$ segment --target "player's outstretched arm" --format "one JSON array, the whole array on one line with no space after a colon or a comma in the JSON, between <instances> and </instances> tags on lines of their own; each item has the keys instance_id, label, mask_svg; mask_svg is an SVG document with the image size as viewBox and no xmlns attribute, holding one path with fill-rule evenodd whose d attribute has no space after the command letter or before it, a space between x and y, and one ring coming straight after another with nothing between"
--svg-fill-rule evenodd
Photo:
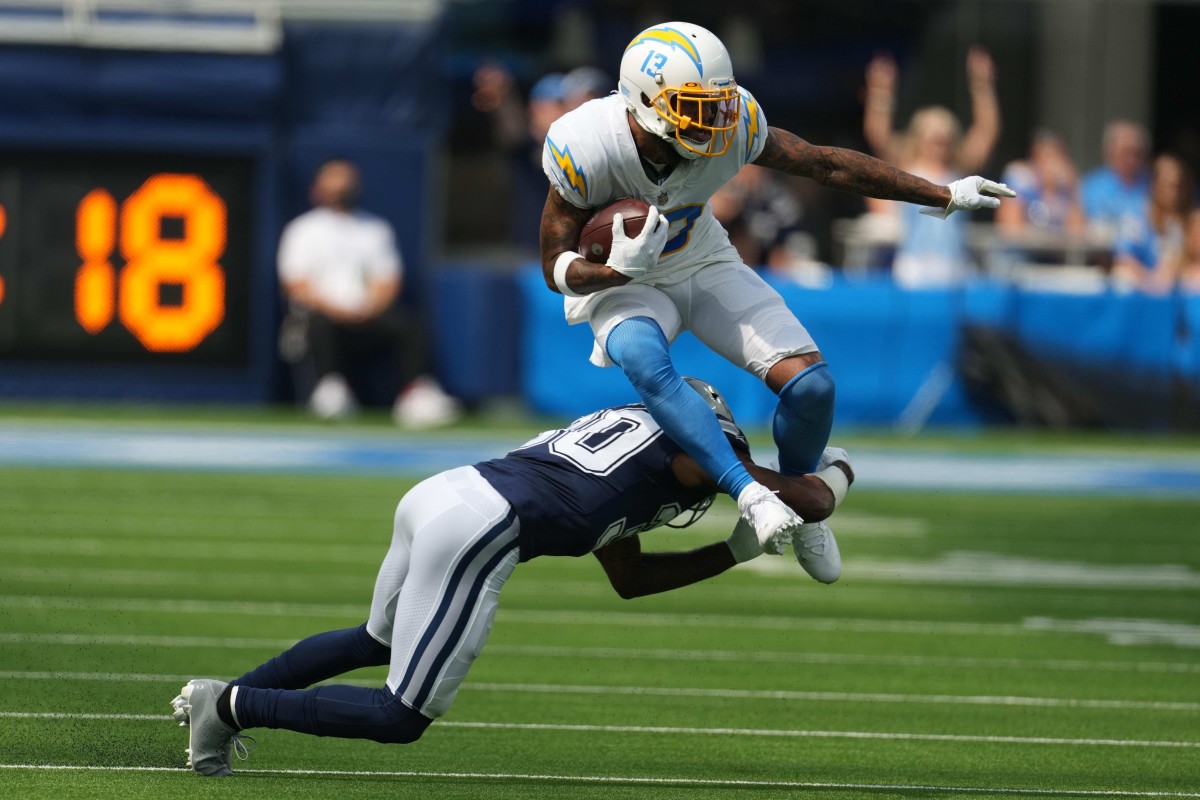
<instances>
[{"instance_id":1,"label":"player's outstretched arm","mask_svg":"<svg viewBox=\"0 0 1200 800\"><path fill-rule=\"evenodd\" d=\"M791 174L807 177L832 188L881 199L905 201L926 206L921 212L943 218L956 211L999 207L999 197L1016 197L1007 186L974 175L956 181L947 186L940 186L891 166L880 159L849 149L813 145L786 130L770 127L764 148L755 163Z\"/></svg>"},{"instance_id":2,"label":"player's outstretched arm","mask_svg":"<svg viewBox=\"0 0 1200 800\"><path fill-rule=\"evenodd\" d=\"M634 535L611 542L594 552L618 595L625 600L668 591L699 582L723 573L737 563L729 546L723 541L685 552L663 552L643 553L638 535Z\"/></svg>"},{"instance_id":3,"label":"player's outstretched arm","mask_svg":"<svg viewBox=\"0 0 1200 800\"><path fill-rule=\"evenodd\" d=\"M843 148L814 145L784 129L769 127L764 149L754 163L790 174L809 178L831 188L877 198L910 202L928 206L945 207L952 198L948 189L894 167L884 161L860 152Z\"/></svg>"},{"instance_id":4,"label":"player's outstretched arm","mask_svg":"<svg viewBox=\"0 0 1200 800\"><path fill-rule=\"evenodd\" d=\"M627 283L632 279L604 265L588 261L576 252L582 228L592 212L587 209L580 209L567 201L551 186L543 211L540 226L540 249L544 280L551 290L569 296L580 296Z\"/></svg>"}]
</instances>

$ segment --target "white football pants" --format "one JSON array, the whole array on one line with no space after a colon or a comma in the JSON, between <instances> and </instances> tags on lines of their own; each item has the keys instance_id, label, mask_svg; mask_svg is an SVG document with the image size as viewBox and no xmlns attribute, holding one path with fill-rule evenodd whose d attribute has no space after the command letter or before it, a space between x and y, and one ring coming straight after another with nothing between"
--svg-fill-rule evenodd
<instances>
[{"instance_id":1,"label":"white football pants","mask_svg":"<svg viewBox=\"0 0 1200 800\"><path fill-rule=\"evenodd\" d=\"M499 591L518 563L518 520L510 504L472 467L461 467L434 476L418 484L401 499L396 511L392 544L377 577L367 632L392 650L387 686L410 707L433 719L447 712L466 674L488 639L497 606Z\"/></svg>"}]
</instances>

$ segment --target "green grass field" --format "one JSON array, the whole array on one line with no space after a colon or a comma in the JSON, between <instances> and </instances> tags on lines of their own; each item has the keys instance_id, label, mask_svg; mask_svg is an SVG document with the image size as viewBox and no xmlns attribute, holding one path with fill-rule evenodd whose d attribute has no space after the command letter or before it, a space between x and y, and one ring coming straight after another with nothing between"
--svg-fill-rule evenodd
<instances>
[{"instance_id":1,"label":"green grass field","mask_svg":"<svg viewBox=\"0 0 1200 800\"><path fill-rule=\"evenodd\" d=\"M256 730L257 748L232 780L205 780L183 769L186 732L169 721L169 702L189 676L235 676L308 634L364 620L376 568L389 543L391 511L411 481L390 478L242 473L0 467L0 797L661 798L963 798L1023 796L1200 796L1200 500L874 492L856 487L834 520L846 564L843 580L828 588L809 580L791 558L763 558L707 583L657 597L623 602L613 593L594 559L544 559L520 566L504 591L495 631L451 712L414 745L399 747ZM645 534L646 549L690 548L724 536L733 521L733 504L722 502L694 528ZM1120 452L1137 441L1061 438L1053 446ZM372 669L349 678L376 685L384 673Z\"/></svg>"}]
</instances>

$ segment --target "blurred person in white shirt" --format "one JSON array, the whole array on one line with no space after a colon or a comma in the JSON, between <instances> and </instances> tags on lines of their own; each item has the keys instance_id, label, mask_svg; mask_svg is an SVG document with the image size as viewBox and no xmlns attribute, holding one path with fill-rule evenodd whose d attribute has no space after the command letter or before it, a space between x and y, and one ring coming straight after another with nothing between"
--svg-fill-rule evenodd
<instances>
[{"instance_id":1,"label":"blurred person in white shirt","mask_svg":"<svg viewBox=\"0 0 1200 800\"><path fill-rule=\"evenodd\" d=\"M386 221L356 207L361 184L359 169L348 160L334 159L320 166L309 194L314 208L291 221L284 229L277 256L281 284L291 310L281 332L281 351L284 359L294 363L307 362L315 374L315 384L308 398L309 410L322 419L339 419L355 411L359 403L348 377L364 362L390 371L389 382L400 386L392 409L397 422L407 427L426 427L453 422L460 414L459 404L444 393L428 372L428 354L423 325L395 305L403 284L403 265L391 226Z\"/></svg>"}]
</instances>

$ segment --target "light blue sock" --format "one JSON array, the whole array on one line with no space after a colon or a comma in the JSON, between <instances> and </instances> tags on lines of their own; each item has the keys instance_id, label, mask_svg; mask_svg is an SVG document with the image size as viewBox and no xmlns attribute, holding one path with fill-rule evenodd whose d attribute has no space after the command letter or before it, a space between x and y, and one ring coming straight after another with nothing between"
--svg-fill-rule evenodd
<instances>
[{"instance_id":1,"label":"light blue sock","mask_svg":"<svg viewBox=\"0 0 1200 800\"><path fill-rule=\"evenodd\" d=\"M816 467L829 439L833 420L835 393L835 386L826 362L822 361L810 366L790 380L779 393L779 402L772 422L773 436L779 451L780 471L788 476L811 473Z\"/></svg>"},{"instance_id":2,"label":"light blue sock","mask_svg":"<svg viewBox=\"0 0 1200 800\"><path fill-rule=\"evenodd\" d=\"M715 415L698 393L686 384L670 360L667 340L659 324L647 317L635 317L619 323L609 334L606 345L609 356L620 366L651 415L669 437L694 459L709 475L714 477L722 491L735 498L753 479L738 458L721 428Z\"/></svg>"}]
</instances>

